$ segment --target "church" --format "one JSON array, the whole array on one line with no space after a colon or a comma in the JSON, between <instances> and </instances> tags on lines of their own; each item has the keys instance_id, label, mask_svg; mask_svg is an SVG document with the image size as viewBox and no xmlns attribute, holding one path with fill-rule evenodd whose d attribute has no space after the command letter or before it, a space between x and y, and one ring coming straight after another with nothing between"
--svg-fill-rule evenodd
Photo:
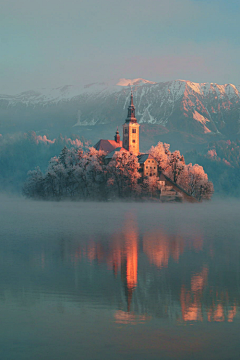
<instances>
[{"instance_id":1,"label":"church","mask_svg":"<svg viewBox=\"0 0 240 360\"><path fill-rule=\"evenodd\" d=\"M114 140L105 140L101 139L95 146L96 150L101 150L107 153L107 154L112 151L117 150L115 149L120 148L118 151L122 151L120 149L124 149L138 156L139 154L139 129L140 125L137 122L135 115L135 107L133 103L133 94L131 91L131 97L130 104L128 108L128 115L126 120L123 126L123 141L121 141L118 128L115 135Z\"/></svg>"},{"instance_id":2,"label":"church","mask_svg":"<svg viewBox=\"0 0 240 360\"><path fill-rule=\"evenodd\" d=\"M158 166L157 162L151 155L147 154L140 153L139 148L139 131L140 125L137 121L135 114L135 107L133 103L133 94L131 90L130 104L129 104L127 117L123 126L123 139L121 142L118 128L115 135L114 140L106 140L102 139L97 142L94 147L97 150L101 150L107 153L105 158L106 162L110 161L116 152L126 151L130 152L138 157L140 168L139 170L142 176L143 177L154 176L158 176Z\"/></svg>"},{"instance_id":3,"label":"church","mask_svg":"<svg viewBox=\"0 0 240 360\"><path fill-rule=\"evenodd\" d=\"M123 137L121 142L118 127L113 140L107 140L101 139L95 144L94 148L97 150L101 150L106 153L105 160L106 163L110 162L115 153L124 151L130 152L138 157L139 166L139 170L142 180L154 176L158 177L158 185L160 200L165 201L181 201L196 202L197 200L169 178L161 171L159 171L158 164L151 154L143 153L139 152L139 130L140 126L135 116L135 107L133 103L133 94L131 90L130 104L129 104L127 117L123 126Z\"/></svg>"}]
</instances>

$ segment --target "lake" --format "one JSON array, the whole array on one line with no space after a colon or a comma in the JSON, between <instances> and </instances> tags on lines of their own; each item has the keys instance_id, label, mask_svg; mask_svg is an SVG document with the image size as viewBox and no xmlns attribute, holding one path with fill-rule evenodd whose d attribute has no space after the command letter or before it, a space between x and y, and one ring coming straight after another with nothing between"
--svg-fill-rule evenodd
<instances>
[{"instance_id":1,"label":"lake","mask_svg":"<svg viewBox=\"0 0 240 360\"><path fill-rule=\"evenodd\" d=\"M78 360L148 360L239 359L240 349L240 201L216 200L200 204L118 203L28 201L20 198L1 196L0 204L0 360Z\"/></svg>"}]
</instances>

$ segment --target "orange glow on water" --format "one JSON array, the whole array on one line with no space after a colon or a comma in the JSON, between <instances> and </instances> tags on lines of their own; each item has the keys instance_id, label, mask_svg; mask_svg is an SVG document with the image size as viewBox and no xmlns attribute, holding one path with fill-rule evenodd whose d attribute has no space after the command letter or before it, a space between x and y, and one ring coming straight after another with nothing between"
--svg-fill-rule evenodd
<instances>
[{"instance_id":1,"label":"orange glow on water","mask_svg":"<svg viewBox=\"0 0 240 360\"><path fill-rule=\"evenodd\" d=\"M208 269L204 267L201 273L192 276L191 281L191 291L186 291L184 285L182 286L181 291L180 299L182 312L182 319L185 321L197 321L195 320L201 321L203 320L202 305L202 294L204 286L207 280Z\"/></svg>"},{"instance_id":2,"label":"orange glow on water","mask_svg":"<svg viewBox=\"0 0 240 360\"><path fill-rule=\"evenodd\" d=\"M223 320L225 319L223 306L222 304L218 304L216 309L213 315L213 320L217 322L225 321Z\"/></svg>"},{"instance_id":3,"label":"orange glow on water","mask_svg":"<svg viewBox=\"0 0 240 360\"><path fill-rule=\"evenodd\" d=\"M184 286L182 286L181 291L180 299L182 312L182 317L183 321L194 321L199 320L197 321L202 321L203 317L202 314L201 303L200 298L194 294L193 298L191 292L187 291L186 290Z\"/></svg>"},{"instance_id":4,"label":"orange glow on water","mask_svg":"<svg viewBox=\"0 0 240 360\"><path fill-rule=\"evenodd\" d=\"M183 253L184 249L184 243L183 239L179 237L171 239L166 234L162 233L161 234L154 232L149 232L144 235L143 240L143 249L144 253L148 256L150 263L154 264L159 268L167 267L169 261L170 255L176 262L179 260L179 256Z\"/></svg>"},{"instance_id":5,"label":"orange glow on water","mask_svg":"<svg viewBox=\"0 0 240 360\"><path fill-rule=\"evenodd\" d=\"M137 315L133 313L126 312L124 311L118 310L114 315L115 321L116 323L123 324L130 324L134 325L139 323L143 323L151 319L151 317L144 315Z\"/></svg>"},{"instance_id":6,"label":"orange glow on water","mask_svg":"<svg viewBox=\"0 0 240 360\"><path fill-rule=\"evenodd\" d=\"M233 305L235 306L232 306L228 313L228 322L232 322L235 316L236 316L237 310L236 304Z\"/></svg>"},{"instance_id":7,"label":"orange glow on water","mask_svg":"<svg viewBox=\"0 0 240 360\"><path fill-rule=\"evenodd\" d=\"M171 259L176 263L182 262L181 257L186 249L188 249L195 253L203 251L203 238L201 234L191 238L178 235L170 235L163 232L151 230L143 233L141 240L136 220L130 214L126 219L125 224L122 231L113 233L107 242L98 241L96 235L90 238L85 244L75 250L73 261L78 261L82 258L88 259L90 265L94 262L106 264L108 269L112 271L116 279L120 277L122 286L123 302L121 306L126 307L124 312L122 308L115 314L115 321L121 323L134 322L134 316L132 311L136 309L136 300L139 295L135 290L138 284L139 251L142 251L146 256L149 263L155 266L159 269L167 269L170 264ZM213 322L233 321L237 312L236 298L229 297L227 291L220 292L218 288L216 290L208 283L209 269L205 264L201 271L196 273L190 274L185 273L180 274L181 280L177 301L180 306L181 317L184 322L199 321L207 320ZM208 244L208 254L214 254L213 244ZM171 312L171 305L165 302L166 315ZM159 272L158 275L165 277L166 273Z\"/></svg>"}]
</instances>

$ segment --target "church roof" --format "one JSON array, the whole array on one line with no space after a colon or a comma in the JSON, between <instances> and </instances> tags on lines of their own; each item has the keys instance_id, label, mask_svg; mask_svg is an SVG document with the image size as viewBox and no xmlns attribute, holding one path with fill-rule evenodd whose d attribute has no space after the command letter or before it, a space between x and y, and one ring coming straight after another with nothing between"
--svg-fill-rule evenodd
<instances>
[{"instance_id":1,"label":"church roof","mask_svg":"<svg viewBox=\"0 0 240 360\"><path fill-rule=\"evenodd\" d=\"M148 154L142 154L138 156L138 160L140 164L146 163L144 162L149 159L154 159L152 155Z\"/></svg>"},{"instance_id":2,"label":"church roof","mask_svg":"<svg viewBox=\"0 0 240 360\"><path fill-rule=\"evenodd\" d=\"M114 140L108 140L100 139L94 146L95 149L97 150L101 150L107 153L107 154L111 152L112 151L117 148L122 147L122 141L118 142L117 142Z\"/></svg>"},{"instance_id":3,"label":"church roof","mask_svg":"<svg viewBox=\"0 0 240 360\"><path fill-rule=\"evenodd\" d=\"M122 147L119 147L115 149L109 153L105 156L105 159L112 159L112 158L116 152L120 152L124 151L127 152L127 151L126 149Z\"/></svg>"}]
</instances>

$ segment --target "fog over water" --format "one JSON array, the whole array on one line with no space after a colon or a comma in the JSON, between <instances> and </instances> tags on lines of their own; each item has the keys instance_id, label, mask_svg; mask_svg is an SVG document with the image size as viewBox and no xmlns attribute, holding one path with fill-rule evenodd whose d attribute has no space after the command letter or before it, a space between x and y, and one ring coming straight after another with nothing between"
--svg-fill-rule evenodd
<instances>
[{"instance_id":1,"label":"fog over water","mask_svg":"<svg viewBox=\"0 0 240 360\"><path fill-rule=\"evenodd\" d=\"M82 359L90 360L141 359L237 359L240 351L239 339L240 321L240 242L239 201L215 200L199 204L122 203L60 202L31 201L20 198L1 196L0 201L0 359L42 359Z\"/></svg>"}]
</instances>

